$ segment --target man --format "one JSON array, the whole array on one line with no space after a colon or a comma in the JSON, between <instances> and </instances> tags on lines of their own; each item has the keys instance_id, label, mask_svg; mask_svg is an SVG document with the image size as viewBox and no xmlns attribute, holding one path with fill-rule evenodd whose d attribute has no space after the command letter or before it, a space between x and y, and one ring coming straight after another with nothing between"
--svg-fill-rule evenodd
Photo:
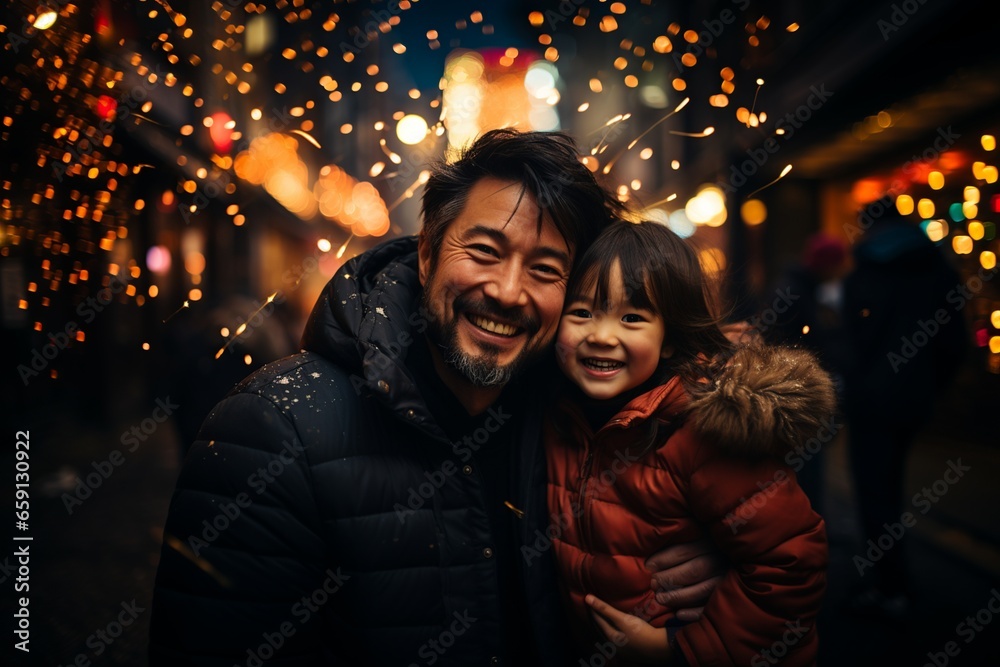
<instances>
[{"instance_id":1,"label":"man","mask_svg":"<svg viewBox=\"0 0 1000 667\"><path fill-rule=\"evenodd\" d=\"M421 237L391 240L346 263L330 282L315 307L302 341L306 352L278 361L246 379L210 413L186 462L170 509L153 605L150 664L257 665L273 657L271 664L426 665L559 664L566 662L549 529L560 525L545 508L545 464L538 444L541 360L554 338L573 261L619 209L579 160L573 142L563 135L498 130L485 134L452 165L439 165L425 187ZM705 580L714 560L698 559L654 576L660 581ZM701 604L712 586L710 579L674 605ZM659 557L661 565L686 560L699 552L688 547Z\"/></svg>"}]
</instances>

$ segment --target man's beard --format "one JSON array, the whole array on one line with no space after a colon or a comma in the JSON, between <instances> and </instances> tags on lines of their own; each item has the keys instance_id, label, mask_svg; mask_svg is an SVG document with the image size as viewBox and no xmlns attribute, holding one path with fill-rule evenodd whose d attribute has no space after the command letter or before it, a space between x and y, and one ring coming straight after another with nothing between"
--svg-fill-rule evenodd
<instances>
[{"instance_id":1,"label":"man's beard","mask_svg":"<svg viewBox=\"0 0 1000 667\"><path fill-rule=\"evenodd\" d=\"M505 309L490 300L475 300L469 297L457 297L453 304L454 318L446 322L441 320L430 302L429 295L433 280L432 273L422 296L422 305L424 312L430 314L427 333L431 341L441 352L443 361L475 386L481 388L502 387L543 354L543 350L533 349L530 345L531 338L537 334L539 328L536 320L527 316L518 309ZM502 366L497 363L502 348L482 342L477 343L484 353L477 355L468 353L461 348L458 338L458 319L470 311L485 316L491 316L514 325L524 330L527 340L514 360Z\"/></svg>"}]
</instances>

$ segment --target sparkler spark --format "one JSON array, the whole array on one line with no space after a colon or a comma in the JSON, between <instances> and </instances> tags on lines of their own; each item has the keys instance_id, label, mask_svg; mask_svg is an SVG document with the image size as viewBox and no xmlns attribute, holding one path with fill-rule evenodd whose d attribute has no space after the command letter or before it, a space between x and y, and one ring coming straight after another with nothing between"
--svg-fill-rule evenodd
<instances>
[{"instance_id":1,"label":"sparkler spark","mask_svg":"<svg viewBox=\"0 0 1000 667\"><path fill-rule=\"evenodd\" d=\"M672 130L668 132L674 135L695 138L703 138L712 135L714 132L714 127L708 125L702 132L698 133L692 133Z\"/></svg>"},{"instance_id":2,"label":"sparkler spark","mask_svg":"<svg viewBox=\"0 0 1000 667\"><path fill-rule=\"evenodd\" d=\"M789 164L784 167L779 176L769 183L754 191L747 195L746 199L749 199L761 191L775 184L789 173L793 166Z\"/></svg>"},{"instance_id":3,"label":"sparkler spark","mask_svg":"<svg viewBox=\"0 0 1000 667\"><path fill-rule=\"evenodd\" d=\"M222 355L247 329L247 323L255 317L265 308L274 301L279 292L275 292L267 298L261 306L250 315L244 323L240 324L231 338L229 338L223 347L219 349L214 358L219 359Z\"/></svg>"},{"instance_id":4,"label":"sparkler spark","mask_svg":"<svg viewBox=\"0 0 1000 667\"><path fill-rule=\"evenodd\" d=\"M321 149L322 147L318 141L312 136L306 132L300 129L293 129L289 132L301 136L318 149Z\"/></svg>"},{"instance_id":5,"label":"sparkler spark","mask_svg":"<svg viewBox=\"0 0 1000 667\"><path fill-rule=\"evenodd\" d=\"M685 97L673 110L654 123L637 137L630 142L625 149L611 159L606 166L602 169L602 173L608 174L615 163L624 153L632 149L643 137L660 124L680 111L689 103L690 97Z\"/></svg>"},{"instance_id":6,"label":"sparkler spark","mask_svg":"<svg viewBox=\"0 0 1000 667\"><path fill-rule=\"evenodd\" d=\"M180 307L169 316L161 322L165 323L164 324L170 321L174 317L182 311L190 307L189 301L185 300L182 306Z\"/></svg>"}]
</instances>

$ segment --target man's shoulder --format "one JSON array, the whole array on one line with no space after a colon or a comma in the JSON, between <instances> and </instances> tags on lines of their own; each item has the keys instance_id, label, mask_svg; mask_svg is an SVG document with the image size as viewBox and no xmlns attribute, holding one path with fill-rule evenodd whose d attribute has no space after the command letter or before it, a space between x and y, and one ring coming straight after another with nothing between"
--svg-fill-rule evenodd
<instances>
[{"instance_id":1,"label":"man's shoulder","mask_svg":"<svg viewBox=\"0 0 1000 667\"><path fill-rule=\"evenodd\" d=\"M257 394L279 404L291 400L307 397L311 400L334 399L355 399L360 397L356 387L358 379L340 365L315 352L303 351L267 364L248 376L233 389L232 394Z\"/></svg>"}]
</instances>

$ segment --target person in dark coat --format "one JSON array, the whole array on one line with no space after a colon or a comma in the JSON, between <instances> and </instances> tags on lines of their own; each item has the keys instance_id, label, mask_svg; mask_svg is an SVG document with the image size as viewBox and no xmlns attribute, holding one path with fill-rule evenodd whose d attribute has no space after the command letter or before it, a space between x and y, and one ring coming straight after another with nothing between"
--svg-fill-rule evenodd
<instances>
[{"instance_id":1,"label":"person in dark coat","mask_svg":"<svg viewBox=\"0 0 1000 667\"><path fill-rule=\"evenodd\" d=\"M900 523L902 513L914 508L903 506L905 457L937 398L959 368L967 347L964 315L948 297L960 284L959 276L920 228L898 215L892 205L880 200L862 213L861 221L870 227L854 249L854 269L845 280L843 313L851 353L846 380L846 404L850 435L851 466L864 537L878 545L890 526ZM852 602L855 611L899 618L908 610L910 592L903 551L908 538L904 531L878 561L858 567L867 585Z\"/></svg>"},{"instance_id":2,"label":"person in dark coat","mask_svg":"<svg viewBox=\"0 0 1000 667\"><path fill-rule=\"evenodd\" d=\"M150 665L170 665L557 665L566 663L564 623L558 599L545 497L545 462L539 441L542 375L559 319L567 280L577 255L619 211L614 199L597 185L566 135L495 130L482 135L455 163L438 165L425 187L421 236L390 240L346 263L330 280L313 311L302 340L304 352L270 364L245 380L210 413L187 457L169 511L152 607ZM695 597L675 597L675 607L704 605L717 559L683 556L655 556L652 576L692 585ZM689 560L673 569L661 564Z\"/></svg>"},{"instance_id":3,"label":"person in dark coat","mask_svg":"<svg viewBox=\"0 0 1000 667\"><path fill-rule=\"evenodd\" d=\"M849 363L849 345L844 332L842 313L843 281L849 267L849 256L846 242L825 232L817 232L808 238L799 261L785 272L774 292L778 297L773 306L775 323L765 331L765 340L775 344L799 346L813 352L834 380L839 404L843 402L844 372ZM793 465L800 485L809 497L814 509L822 515L826 512L824 507L826 464L826 445L821 449L808 451L793 457ZM831 430L833 435L841 429L837 426ZM837 421L842 423L843 418L838 416Z\"/></svg>"}]
</instances>

